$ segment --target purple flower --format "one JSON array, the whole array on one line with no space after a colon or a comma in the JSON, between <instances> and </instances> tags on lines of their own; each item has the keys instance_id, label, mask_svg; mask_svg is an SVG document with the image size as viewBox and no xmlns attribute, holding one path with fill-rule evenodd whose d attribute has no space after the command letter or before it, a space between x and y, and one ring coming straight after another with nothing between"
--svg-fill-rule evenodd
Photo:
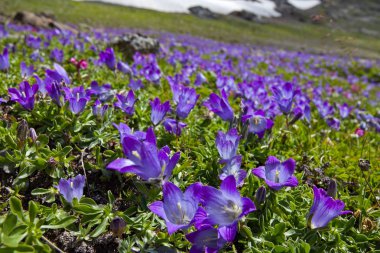
<instances>
[{"instance_id":1,"label":"purple flower","mask_svg":"<svg viewBox=\"0 0 380 253\"><path fill-rule=\"evenodd\" d=\"M207 83L207 79L200 71L198 74L197 72L196 78L194 84L194 85L199 86L203 84L203 83Z\"/></svg>"},{"instance_id":2,"label":"purple flower","mask_svg":"<svg viewBox=\"0 0 380 253\"><path fill-rule=\"evenodd\" d=\"M182 122L178 121L177 121L174 119L167 118L163 123L164 126L166 131L172 134L174 134L178 136L180 136L182 132L182 129L186 127L188 125Z\"/></svg>"},{"instance_id":3,"label":"purple flower","mask_svg":"<svg viewBox=\"0 0 380 253\"><path fill-rule=\"evenodd\" d=\"M136 80L132 78L130 78L130 80L129 87L133 90L137 90L143 87L144 87L142 81L140 79Z\"/></svg>"},{"instance_id":4,"label":"purple flower","mask_svg":"<svg viewBox=\"0 0 380 253\"><path fill-rule=\"evenodd\" d=\"M220 117L225 121L232 121L234 117L234 114L232 109L228 101L228 98L226 93L223 89L220 96L222 97L220 97L214 93L211 94L209 100L205 101L204 104L208 109L216 114Z\"/></svg>"},{"instance_id":5,"label":"purple flower","mask_svg":"<svg viewBox=\"0 0 380 253\"><path fill-rule=\"evenodd\" d=\"M244 216L251 212L257 210L252 200L245 197L241 197L239 192L236 187L236 182L234 176L231 175L224 179L221 184L220 190L210 186L204 186L202 190L202 200L207 216L205 217L197 217L197 219L203 219L203 224L218 225L218 230L223 239L229 242L233 241L236 235L238 227L238 221Z\"/></svg>"},{"instance_id":6,"label":"purple flower","mask_svg":"<svg viewBox=\"0 0 380 253\"><path fill-rule=\"evenodd\" d=\"M27 35L25 39L26 45L30 47L35 49L39 49L40 47L41 41L42 41L40 37L31 35Z\"/></svg>"},{"instance_id":7,"label":"purple flower","mask_svg":"<svg viewBox=\"0 0 380 253\"><path fill-rule=\"evenodd\" d=\"M341 215L350 214L353 212L349 211L343 211L345 205L343 201L339 200L335 200L327 194L325 190L317 188L315 185L313 188L314 195L314 199L313 204L308 215L308 224L311 229L315 229L322 228L326 227L331 220Z\"/></svg>"},{"instance_id":8,"label":"purple flower","mask_svg":"<svg viewBox=\"0 0 380 253\"><path fill-rule=\"evenodd\" d=\"M276 101L279 106L280 110L285 114L289 114L291 110L293 98L295 94L294 93L293 84L288 82L281 86L280 87L276 86L272 87L273 94Z\"/></svg>"},{"instance_id":9,"label":"purple flower","mask_svg":"<svg viewBox=\"0 0 380 253\"><path fill-rule=\"evenodd\" d=\"M216 146L218 150L219 154L222 159L221 163L222 162L225 162L229 160L235 156L237 152L238 147L240 138L240 136L235 128L231 128L227 133L224 133L220 131L217 133L216 140Z\"/></svg>"},{"instance_id":10,"label":"purple flower","mask_svg":"<svg viewBox=\"0 0 380 253\"><path fill-rule=\"evenodd\" d=\"M246 177L247 173L245 170L241 169L240 170L242 159L242 158L241 154L230 159L225 165L222 170L222 174L218 177L222 180L223 180L232 174L235 178L237 186L242 186Z\"/></svg>"},{"instance_id":11,"label":"purple flower","mask_svg":"<svg viewBox=\"0 0 380 253\"><path fill-rule=\"evenodd\" d=\"M157 84L161 77L161 72L159 66L155 63L148 63L141 71L142 73L140 74L144 75L147 80Z\"/></svg>"},{"instance_id":12,"label":"purple flower","mask_svg":"<svg viewBox=\"0 0 380 253\"><path fill-rule=\"evenodd\" d=\"M66 87L64 88L65 96L66 101L69 101L69 107L71 111L75 114L79 114L80 113L84 110L89 98L86 93L83 86L78 86L80 87L76 87L71 90L70 89Z\"/></svg>"},{"instance_id":13,"label":"purple flower","mask_svg":"<svg viewBox=\"0 0 380 253\"><path fill-rule=\"evenodd\" d=\"M180 229L186 229L192 225L194 217L198 208L199 200L199 195L201 191L202 187L202 183L195 183L189 186L184 193L174 184L170 182L165 182L163 186L163 201L156 201L149 205L149 209L154 213L164 219L166 223L168 230L169 236L175 232Z\"/></svg>"},{"instance_id":14,"label":"purple flower","mask_svg":"<svg viewBox=\"0 0 380 253\"><path fill-rule=\"evenodd\" d=\"M99 85L97 81L92 81L90 85L92 87L88 89L87 88L86 93L91 96L94 95L96 95L102 103L106 101L109 100L114 97L114 92L110 84L105 84L101 86Z\"/></svg>"},{"instance_id":15,"label":"purple flower","mask_svg":"<svg viewBox=\"0 0 380 253\"><path fill-rule=\"evenodd\" d=\"M323 101L325 102L320 101L316 101L315 103L318 110L322 118L326 118L329 115L333 115L334 113L334 107L327 102L329 101Z\"/></svg>"},{"instance_id":16,"label":"purple flower","mask_svg":"<svg viewBox=\"0 0 380 253\"><path fill-rule=\"evenodd\" d=\"M134 105L136 101L135 96L133 90L130 90L127 95L128 96L124 96L119 94L116 95L118 101L114 103L114 106L119 108L129 115L133 115L134 113Z\"/></svg>"},{"instance_id":17,"label":"purple flower","mask_svg":"<svg viewBox=\"0 0 380 253\"><path fill-rule=\"evenodd\" d=\"M264 111L260 110L256 111L257 112L247 114L242 117L242 121L244 122L248 120L249 124L248 130L252 133L257 134L259 138L263 137L265 133L265 131L271 129L273 126L273 121L265 117L265 115Z\"/></svg>"},{"instance_id":18,"label":"purple flower","mask_svg":"<svg viewBox=\"0 0 380 253\"><path fill-rule=\"evenodd\" d=\"M24 63L26 62L21 62L20 66L21 70L21 75L24 79L25 78L32 76L34 72L34 66L32 65L28 66Z\"/></svg>"},{"instance_id":19,"label":"purple flower","mask_svg":"<svg viewBox=\"0 0 380 253\"><path fill-rule=\"evenodd\" d=\"M112 70L115 70L116 66L116 59L113 48L108 48L104 51L101 51L99 55L100 61L101 62L105 64L106 64L107 67Z\"/></svg>"},{"instance_id":20,"label":"purple flower","mask_svg":"<svg viewBox=\"0 0 380 253\"><path fill-rule=\"evenodd\" d=\"M173 99L175 103L177 106L176 113L178 117L182 118L186 118L190 112L194 107L199 97L196 93L195 89L191 88L181 85L172 85Z\"/></svg>"},{"instance_id":21,"label":"purple flower","mask_svg":"<svg viewBox=\"0 0 380 253\"><path fill-rule=\"evenodd\" d=\"M50 59L56 62L61 63L63 62L64 54L62 50L56 48L52 50L50 54Z\"/></svg>"},{"instance_id":22,"label":"purple flower","mask_svg":"<svg viewBox=\"0 0 380 253\"><path fill-rule=\"evenodd\" d=\"M187 240L192 243L192 246L190 250L190 253L201 253L205 252L210 253L215 253L219 252L219 250L223 248L223 247L226 242L221 236L218 230L210 225L206 225L201 227L201 228L194 232L187 234L186 237Z\"/></svg>"},{"instance_id":23,"label":"purple flower","mask_svg":"<svg viewBox=\"0 0 380 253\"><path fill-rule=\"evenodd\" d=\"M252 170L252 173L258 177L265 180L265 181L270 188L277 191L286 186L293 187L297 186L298 182L297 178L293 175L295 170L296 162L291 158L283 162L282 162L273 156L269 156L265 164L265 166L261 166Z\"/></svg>"},{"instance_id":24,"label":"purple flower","mask_svg":"<svg viewBox=\"0 0 380 253\"><path fill-rule=\"evenodd\" d=\"M9 57L8 49L6 48L4 48L3 53L4 54L0 54L0 70L5 71L9 69L10 68Z\"/></svg>"},{"instance_id":25,"label":"purple flower","mask_svg":"<svg viewBox=\"0 0 380 253\"><path fill-rule=\"evenodd\" d=\"M59 83L63 81L67 84L70 84L71 82L66 71L65 70L62 66L56 63L54 63L54 69L56 70L46 70L46 78L50 79Z\"/></svg>"},{"instance_id":26,"label":"purple flower","mask_svg":"<svg viewBox=\"0 0 380 253\"><path fill-rule=\"evenodd\" d=\"M327 119L326 117L326 122L329 126L335 130L339 130L340 126L340 122L339 119L338 119L334 117L328 117Z\"/></svg>"},{"instance_id":27,"label":"purple flower","mask_svg":"<svg viewBox=\"0 0 380 253\"><path fill-rule=\"evenodd\" d=\"M122 143L125 136L131 135L138 139L142 141L146 139L146 133L142 131L138 131L132 132L132 131L129 127L129 126L123 123L121 123L118 125L114 123L113 122L113 126L118 130L120 134L120 138L121 142Z\"/></svg>"},{"instance_id":28,"label":"purple flower","mask_svg":"<svg viewBox=\"0 0 380 253\"><path fill-rule=\"evenodd\" d=\"M56 104L60 107L63 105L61 93L61 87L57 82L53 81L51 83L47 83L46 86L46 90L49 95Z\"/></svg>"},{"instance_id":29,"label":"purple flower","mask_svg":"<svg viewBox=\"0 0 380 253\"><path fill-rule=\"evenodd\" d=\"M130 74L128 75L132 74L132 70L127 63L125 63L121 61L120 60L117 64L117 69L121 72L125 74Z\"/></svg>"},{"instance_id":30,"label":"purple flower","mask_svg":"<svg viewBox=\"0 0 380 253\"><path fill-rule=\"evenodd\" d=\"M65 179L60 179L59 183L56 187L63 196L66 201L70 203L71 203L74 198L80 199L83 195L83 190L85 183L85 177L79 174L75 178L71 178L67 180Z\"/></svg>"},{"instance_id":31,"label":"purple flower","mask_svg":"<svg viewBox=\"0 0 380 253\"><path fill-rule=\"evenodd\" d=\"M347 118L353 108L347 105L347 103L342 104L344 105L338 105L340 115L342 119Z\"/></svg>"},{"instance_id":32,"label":"purple flower","mask_svg":"<svg viewBox=\"0 0 380 253\"><path fill-rule=\"evenodd\" d=\"M122 144L124 153L127 158L120 158L110 163L107 167L107 169L116 170L122 173L133 173L140 177L146 181L153 182L160 180L169 178L180 157L179 151L169 158L170 149L166 146L159 150L157 149L156 138L152 128L147 129L146 140L138 140L135 136L126 134L123 138Z\"/></svg>"},{"instance_id":33,"label":"purple flower","mask_svg":"<svg viewBox=\"0 0 380 253\"><path fill-rule=\"evenodd\" d=\"M34 107L35 97L34 97L38 90L38 86L39 85L35 84L31 87L27 81L22 81L19 86L19 91L15 88L9 88L8 91L11 97L11 100L17 102L21 105L27 110L33 110Z\"/></svg>"},{"instance_id":34,"label":"purple flower","mask_svg":"<svg viewBox=\"0 0 380 253\"><path fill-rule=\"evenodd\" d=\"M151 108L151 120L153 124L154 125L158 125L163 119L167 113L170 109L170 102L168 101L165 102L161 104L161 103L160 99L156 97L153 101L150 102Z\"/></svg>"},{"instance_id":35,"label":"purple flower","mask_svg":"<svg viewBox=\"0 0 380 253\"><path fill-rule=\"evenodd\" d=\"M109 106L108 105L104 105L102 106L101 102L98 100L97 99L92 107L92 111L93 115L97 116L101 118L103 118L105 114L108 109Z\"/></svg>"}]
</instances>

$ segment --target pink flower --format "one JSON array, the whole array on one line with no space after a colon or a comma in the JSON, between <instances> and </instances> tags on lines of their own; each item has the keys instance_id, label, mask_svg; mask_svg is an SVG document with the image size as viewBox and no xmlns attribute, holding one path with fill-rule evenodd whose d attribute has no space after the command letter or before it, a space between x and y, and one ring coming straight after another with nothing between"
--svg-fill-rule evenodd
<instances>
[{"instance_id":1,"label":"pink flower","mask_svg":"<svg viewBox=\"0 0 380 253\"><path fill-rule=\"evenodd\" d=\"M360 137L362 137L365 133L365 131L363 129L359 128L358 127L355 131L355 134L359 136Z\"/></svg>"}]
</instances>

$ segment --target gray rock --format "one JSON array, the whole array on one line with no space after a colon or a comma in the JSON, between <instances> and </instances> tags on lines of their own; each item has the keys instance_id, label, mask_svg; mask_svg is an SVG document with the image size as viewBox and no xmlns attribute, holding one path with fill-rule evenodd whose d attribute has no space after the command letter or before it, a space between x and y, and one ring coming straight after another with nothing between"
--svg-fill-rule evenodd
<instances>
[{"instance_id":1,"label":"gray rock","mask_svg":"<svg viewBox=\"0 0 380 253\"><path fill-rule=\"evenodd\" d=\"M189 10L191 14L200 18L210 19L214 19L218 17L218 15L210 10L210 9L200 6L194 6L187 9Z\"/></svg>"},{"instance_id":2,"label":"gray rock","mask_svg":"<svg viewBox=\"0 0 380 253\"><path fill-rule=\"evenodd\" d=\"M133 55L137 52L144 54L157 54L159 51L160 45L157 39L146 36L139 34L127 34L120 37L117 37L110 42L109 46L122 53L126 59L132 59Z\"/></svg>"},{"instance_id":3,"label":"gray rock","mask_svg":"<svg viewBox=\"0 0 380 253\"><path fill-rule=\"evenodd\" d=\"M242 11L234 11L229 14L231 16L237 17L248 21L254 21L259 20L258 16L255 14L251 12L244 10L240 10Z\"/></svg>"}]
</instances>

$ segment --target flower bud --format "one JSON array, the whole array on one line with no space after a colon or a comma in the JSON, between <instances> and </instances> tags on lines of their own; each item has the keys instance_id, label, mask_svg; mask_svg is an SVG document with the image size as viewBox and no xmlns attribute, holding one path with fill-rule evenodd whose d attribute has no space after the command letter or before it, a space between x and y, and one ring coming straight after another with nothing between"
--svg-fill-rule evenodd
<instances>
[{"instance_id":1,"label":"flower bud","mask_svg":"<svg viewBox=\"0 0 380 253\"><path fill-rule=\"evenodd\" d=\"M260 186L262 187L259 187L255 194L255 196L256 204L259 205L265 202L266 196L266 188L264 186Z\"/></svg>"},{"instance_id":2,"label":"flower bud","mask_svg":"<svg viewBox=\"0 0 380 253\"><path fill-rule=\"evenodd\" d=\"M27 121L23 119L19 124L17 128L17 133L18 143L19 147L23 147L27 138L28 138L29 133L29 129Z\"/></svg>"},{"instance_id":3,"label":"flower bud","mask_svg":"<svg viewBox=\"0 0 380 253\"><path fill-rule=\"evenodd\" d=\"M328 190L327 189L327 194L331 197L335 199L337 195L337 184L335 180L333 179L331 179L329 183Z\"/></svg>"},{"instance_id":4,"label":"flower bud","mask_svg":"<svg viewBox=\"0 0 380 253\"><path fill-rule=\"evenodd\" d=\"M29 135L33 142L36 143L36 141L38 137L34 128L30 128L29 131Z\"/></svg>"},{"instance_id":5,"label":"flower bud","mask_svg":"<svg viewBox=\"0 0 380 253\"><path fill-rule=\"evenodd\" d=\"M120 238L124 232L126 227L126 223L123 219L119 217L115 217L111 222L110 225L110 229L114 235Z\"/></svg>"}]
</instances>

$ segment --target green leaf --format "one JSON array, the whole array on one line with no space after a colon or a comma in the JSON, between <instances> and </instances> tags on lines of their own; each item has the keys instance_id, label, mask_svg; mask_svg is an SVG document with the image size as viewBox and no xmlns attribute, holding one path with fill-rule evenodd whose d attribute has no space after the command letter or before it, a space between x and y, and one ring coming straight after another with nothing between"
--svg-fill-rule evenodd
<instances>
[{"instance_id":1,"label":"green leaf","mask_svg":"<svg viewBox=\"0 0 380 253\"><path fill-rule=\"evenodd\" d=\"M30 201L29 203L29 207L28 207L30 223L34 223L34 219L35 219L39 211L39 209L37 205L34 201Z\"/></svg>"},{"instance_id":2,"label":"green leaf","mask_svg":"<svg viewBox=\"0 0 380 253\"><path fill-rule=\"evenodd\" d=\"M108 224L108 219L106 218L104 219L103 219L102 223L98 225L94 231L93 230L91 234L89 235L92 237L97 237L105 231Z\"/></svg>"},{"instance_id":3,"label":"green leaf","mask_svg":"<svg viewBox=\"0 0 380 253\"><path fill-rule=\"evenodd\" d=\"M10 206L12 213L17 215L20 218L18 219L24 220L22 205L22 204L21 200L13 196L10 199Z\"/></svg>"},{"instance_id":4,"label":"green leaf","mask_svg":"<svg viewBox=\"0 0 380 253\"><path fill-rule=\"evenodd\" d=\"M65 228L72 224L73 223L77 220L77 218L73 216L70 216L66 217L56 223L52 225L45 225L41 226L41 229L56 229Z\"/></svg>"},{"instance_id":5,"label":"green leaf","mask_svg":"<svg viewBox=\"0 0 380 253\"><path fill-rule=\"evenodd\" d=\"M73 207L73 208L77 213L85 215L90 215L97 214L103 212L103 210L97 207L91 205L85 204L78 204L74 206Z\"/></svg>"},{"instance_id":6,"label":"green leaf","mask_svg":"<svg viewBox=\"0 0 380 253\"><path fill-rule=\"evenodd\" d=\"M33 195L41 195L50 193L51 191L50 189L38 188L34 189L31 191L32 196Z\"/></svg>"},{"instance_id":7,"label":"green leaf","mask_svg":"<svg viewBox=\"0 0 380 253\"><path fill-rule=\"evenodd\" d=\"M17 223L17 216L14 215L10 213L9 212L5 219L2 225L2 231L5 235L9 235L11 232L15 227Z\"/></svg>"}]
</instances>

